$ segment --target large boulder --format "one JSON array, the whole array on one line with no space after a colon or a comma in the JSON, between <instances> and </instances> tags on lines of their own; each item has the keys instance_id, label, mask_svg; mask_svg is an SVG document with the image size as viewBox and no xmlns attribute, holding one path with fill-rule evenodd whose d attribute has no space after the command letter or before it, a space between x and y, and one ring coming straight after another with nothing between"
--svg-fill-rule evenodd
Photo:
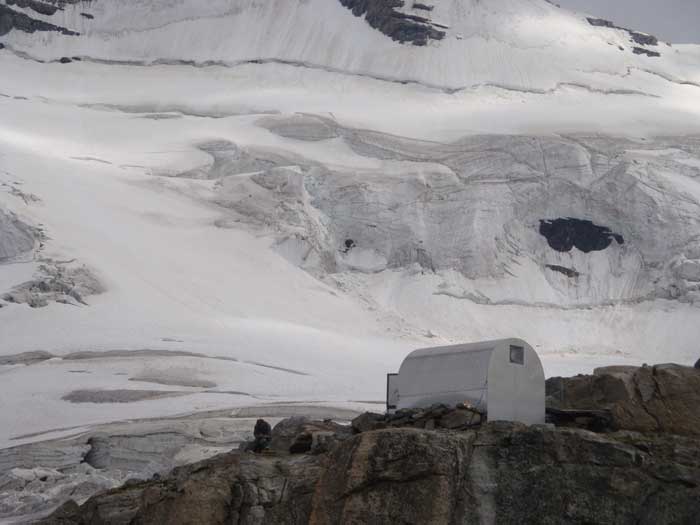
<instances>
[{"instance_id":1,"label":"large boulder","mask_svg":"<svg viewBox=\"0 0 700 525\"><path fill-rule=\"evenodd\" d=\"M304 416L295 416L280 421L272 430L270 449L279 452L296 454L312 451L316 453L325 452L332 447L334 442L350 437L353 432L349 426L339 424L329 420L323 421L314 421Z\"/></svg>"},{"instance_id":2,"label":"large boulder","mask_svg":"<svg viewBox=\"0 0 700 525\"><path fill-rule=\"evenodd\" d=\"M386 420L386 415L372 412L365 412L352 420L351 425L353 429L356 433L360 433L375 430L386 428L387 425Z\"/></svg>"},{"instance_id":3,"label":"large boulder","mask_svg":"<svg viewBox=\"0 0 700 525\"><path fill-rule=\"evenodd\" d=\"M612 429L691 435L700 435L700 371L696 368L669 364L665 365L634 367L608 367L595 370L594 375L582 375L570 378L550 378L546 384L548 408L574 410L606 410L610 412Z\"/></svg>"},{"instance_id":4,"label":"large boulder","mask_svg":"<svg viewBox=\"0 0 700 525\"><path fill-rule=\"evenodd\" d=\"M698 359L698 360L695 364L694 368L699 369L700 369L700 359Z\"/></svg>"}]
</instances>

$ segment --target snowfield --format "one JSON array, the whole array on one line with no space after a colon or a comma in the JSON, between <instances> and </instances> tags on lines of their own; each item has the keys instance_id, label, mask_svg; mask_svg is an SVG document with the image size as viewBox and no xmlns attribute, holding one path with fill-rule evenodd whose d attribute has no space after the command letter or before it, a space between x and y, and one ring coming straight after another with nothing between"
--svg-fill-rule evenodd
<instances>
[{"instance_id":1,"label":"snowfield","mask_svg":"<svg viewBox=\"0 0 700 525\"><path fill-rule=\"evenodd\" d=\"M700 47L637 43L629 31L592 25L586 18L539 0L439 1L425 17L446 35L420 46L394 41L335 0L253 0L96 2L70 2L51 16L16 6L11 9L81 34L11 30L0 41L0 229L0 449L58 439L57 450L68 450L102 424L154 418L170 429L173 416L220 418L237 408L250 418L280 404L327 407L328 411L382 409L386 377L412 348L503 337L523 337L539 351L548 375L572 374L611 364L695 363L700 332ZM49 497L20 501L22 489L36 495L31 472L12 473L13 495L0 502L0 516L44 511L56 500ZM122 479L123 473L80 472L86 494ZM65 468L58 464L22 465L10 454L0 457L0 491L12 468ZM241 425L218 431L227 446L241 440ZM212 450L178 449L186 459L217 452ZM661 56L634 54L638 45ZM60 478L67 494L76 479ZM149 466L148 474L173 465Z\"/></svg>"}]
</instances>

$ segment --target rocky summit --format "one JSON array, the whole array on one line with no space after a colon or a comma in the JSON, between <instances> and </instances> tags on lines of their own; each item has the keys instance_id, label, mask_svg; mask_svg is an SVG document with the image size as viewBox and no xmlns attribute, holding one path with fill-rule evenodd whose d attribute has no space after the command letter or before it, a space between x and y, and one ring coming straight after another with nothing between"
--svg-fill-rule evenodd
<instances>
[{"instance_id":1,"label":"rocky summit","mask_svg":"<svg viewBox=\"0 0 700 525\"><path fill-rule=\"evenodd\" d=\"M621 370L606 369L589 376L553 380L548 383L550 416L557 418L576 411L610 412L614 425L600 432L552 424L531 426L502 422L480 422L487 417L466 406L406 410L393 415L362 414L349 426L297 417L284 420L273 429L271 449L260 455L235 451L174 470L166 477L134 482L93 497L81 506L69 501L41 523L45 525L132 524L424 524L541 523L696 524L700 493L700 406L697 402L699 373L695 368L664 365ZM663 406L676 415L669 419L655 407ZM645 379L657 386L646 391ZM573 423L585 424L581 416Z\"/></svg>"}]
</instances>

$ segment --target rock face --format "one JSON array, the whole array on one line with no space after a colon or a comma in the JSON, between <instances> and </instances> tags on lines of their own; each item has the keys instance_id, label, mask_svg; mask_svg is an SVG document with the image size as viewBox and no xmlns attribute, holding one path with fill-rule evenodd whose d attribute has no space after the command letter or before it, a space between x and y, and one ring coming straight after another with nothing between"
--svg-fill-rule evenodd
<instances>
[{"instance_id":1,"label":"rock face","mask_svg":"<svg viewBox=\"0 0 700 525\"><path fill-rule=\"evenodd\" d=\"M609 247L613 239L620 245L625 244L622 236L611 232L608 228L596 225L590 221L571 218L560 218L553 220L540 220L540 234L547 238L548 243L551 248L560 252L569 252L575 247L585 253L604 250Z\"/></svg>"},{"instance_id":2,"label":"rock face","mask_svg":"<svg viewBox=\"0 0 700 525\"><path fill-rule=\"evenodd\" d=\"M437 29L427 18L414 14L409 14L398 10L405 7L405 2L401 0L339 0L342 5L352 10L355 16L364 16L371 26L396 41L403 43L407 42L419 46L425 46L430 39L440 40L445 37L445 32ZM412 9L417 9L424 12L433 10L431 6L412 4Z\"/></svg>"},{"instance_id":3,"label":"rock face","mask_svg":"<svg viewBox=\"0 0 700 525\"><path fill-rule=\"evenodd\" d=\"M449 407L442 404L438 404L428 408L403 409L390 414L364 413L352 421L352 428L357 432L363 432L388 428L402 428L406 427L433 430L433 429L464 430L476 427L486 421L486 416L473 407L461 404L456 407Z\"/></svg>"},{"instance_id":4,"label":"rock face","mask_svg":"<svg viewBox=\"0 0 700 525\"><path fill-rule=\"evenodd\" d=\"M350 426L296 416L282 421L274 429L271 449L261 454L231 452L173 470L168 476L133 482L91 498L80 507L71 500L41 522L45 525L132 524L315 524L492 524L549 523L682 524L696 523L700 490L700 421L698 417L699 370L675 365L661 365L653 367L612 367L596 371L595 375L549 381L550 402L612 412L618 431L599 433L573 428L500 422L473 424L475 412L465 405L452 408L437 405L425 410L402 411L389 416L368 413L356 418ZM43 473L18 471L11 482ZM91 461L89 467L99 467L99 461Z\"/></svg>"},{"instance_id":5,"label":"rock face","mask_svg":"<svg viewBox=\"0 0 700 525\"><path fill-rule=\"evenodd\" d=\"M48 3L41 2L34 0L6 0L6 4L9 6L16 6L22 8L27 8L40 14L50 16L56 13L59 6Z\"/></svg>"},{"instance_id":6,"label":"rock face","mask_svg":"<svg viewBox=\"0 0 700 525\"><path fill-rule=\"evenodd\" d=\"M551 378L546 382L547 406L560 409L591 410L606 409L610 411L613 429L647 432L658 432L700 436L700 369L675 365L659 365L651 367L609 367L597 369L593 375L583 375L571 378Z\"/></svg>"},{"instance_id":7,"label":"rock face","mask_svg":"<svg viewBox=\"0 0 700 525\"><path fill-rule=\"evenodd\" d=\"M270 448L278 452L298 454L308 452L319 453L327 451L332 445L332 443L349 438L353 434L350 427L330 421L314 421L302 416L295 416L282 421L273 428Z\"/></svg>"},{"instance_id":8,"label":"rock face","mask_svg":"<svg viewBox=\"0 0 700 525\"><path fill-rule=\"evenodd\" d=\"M251 524L274 523L303 523L310 514L313 491L320 474L321 456L297 456L281 459L230 453L196 464L176 469L167 479L127 484L121 488L91 499L79 509L75 504L66 504L44 522L55 524L109 523L114 525L132 523L178 523L199 524L232 523Z\"/></svg>"},{"instance_id":9,"label":"rock face","mask_svg":"<svg viewBox=\"0 0 700 525\"><path fill-rule=\"evenodd\" d=\"M596 18L587 18L588 23L595 27L601 27L620 30L628 33L632 42L643 45L656 46L659 44L658 38L654 36L615 25L614 23L608 20Z\"/></svg>"},{"instance_id":10,"label":"rock face","mask_svg":"<svg viewBox=\"0 0 700 525\"><path fill-rule=\"evenodd\" d=\"M341 443L330 454L259 456L231 453L175 470L165 479L132 483L90 499L85 505L66 504L42 524L225 524L432 523L694 523L700 494L700 443L695 439L672 436L655 437L622 432L604 437L586 431L491 423L478 430L457 433L404 428L387 429L361 433Z\"/></svg>"},{"instance_id":11,"label":"rock face","mask_svg":"<svg viewBox=\"0 0 700 525\"><path fill-rule=\"evenodd\" d=\"M14 29L28 33L33 33L37 31L51 31L58 32L64 35L71 36L79 35L72 31L41 20L32 18L24 13L11 9L5 5L0 5L0 37ZM39 4L37 1L32 4Z\"/></svg>"}]
</instances>

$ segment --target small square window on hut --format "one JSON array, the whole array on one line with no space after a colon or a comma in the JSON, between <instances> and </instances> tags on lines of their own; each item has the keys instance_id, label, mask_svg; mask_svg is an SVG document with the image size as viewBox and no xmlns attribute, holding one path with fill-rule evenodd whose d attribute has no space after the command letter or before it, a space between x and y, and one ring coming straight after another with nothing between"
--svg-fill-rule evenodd
<instances>
[{"instance_id":1,"label":"small square window on hut","mask_svg":"<svg viewBox=\"0 0 700 525\"><path fill-rule=\"evenodd\" d=\"M520 365L524 365L524 347L511 345L510 348L510 362L516 364Z\"/></svg>"}]
</instances>

